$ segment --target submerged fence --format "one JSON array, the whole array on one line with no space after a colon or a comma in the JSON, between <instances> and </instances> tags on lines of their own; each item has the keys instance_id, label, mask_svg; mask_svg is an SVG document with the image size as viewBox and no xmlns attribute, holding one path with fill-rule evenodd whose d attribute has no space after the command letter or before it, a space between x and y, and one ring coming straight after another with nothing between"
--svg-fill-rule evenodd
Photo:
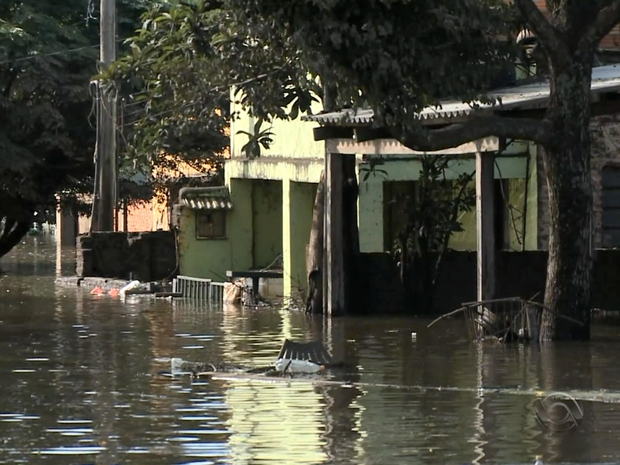
<instances>
[{"instance_id":1,"label":"submerged fence","mask_svg":"<svg viewBox=\"0 0 620 465\"><path fill-rule=\"evenodd\" d=\"M172 283L173 292L182 294L183 297L212 303L223 304L224 292L225 283L219 282L214 282L210 279L197 278L186 276L177 276Z\"/></svg>"}]
</instances>

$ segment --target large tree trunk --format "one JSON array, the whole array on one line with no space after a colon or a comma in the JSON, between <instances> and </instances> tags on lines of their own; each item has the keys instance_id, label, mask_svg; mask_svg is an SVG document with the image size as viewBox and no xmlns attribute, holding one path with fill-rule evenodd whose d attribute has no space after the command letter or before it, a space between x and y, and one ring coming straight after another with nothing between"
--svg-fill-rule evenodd
<instances>
[{"instance_id":1,"label":"large tree trunk","mask_svg":"<svg viewBox=\"0 0 620 465\"><path fill-rule=\"evenodd\" d=\"M593 270L593 198L590 165L591 142L589 129L590 113L591 58L581 58L581 62L573 63L569 69L552 70L552 96L547 118L564 137L545 148L543 156L549 195L550 236L548 266L545 297L545 304L555 312L584 322L582 327L567 320L548 315L545 319L540 339L589 339Z\"/></svg>"},{"instance_id":2,"label":"large tree trunk","mask_svg":"<svg viewBox=\"0 0 620 465\"><path fill-rule=\"evenodd\" d=\"M12 250L21 240L29 230L32 224L31 218L27 215L5 215L0 215L0 257L4 256Z\"/></svg>"},{"instance_id":3,"label":"large tree trunk","mask_svg":"<svg viewBox=\"0 0 620 465\"><path fill-rule=\"evenodd\" d=\"M346 309L348 313L359 313L365 310L361 304L360 300L363 295L364 290L360 288L359 264L360 250L358 220L358 207L357 202L359 193L358 188L356 168L356 159L355 155L340 155L344 157L343 162L343 175L344 179L343 188L343 214L344 218L343 225L344 230L343 235L343 240L345 249L344 254L344 263L346 303Z\"/></svg>"},{"instance_id":4,"label":"large tree trunk","mask_svg":"<svg viewBox=\"0 0 620 465\"><path fill-rule=\"evenodd\" d=\"M308 282L308 295L306 305L306 312L318 314L323 312L323 292L322 294L323 280L322 272L323 266L324 211L325 184L324 177L324 173L322 173L318 184L313 211L313 217L306 259L306 263Z\"/></svg>"}]
</instances>

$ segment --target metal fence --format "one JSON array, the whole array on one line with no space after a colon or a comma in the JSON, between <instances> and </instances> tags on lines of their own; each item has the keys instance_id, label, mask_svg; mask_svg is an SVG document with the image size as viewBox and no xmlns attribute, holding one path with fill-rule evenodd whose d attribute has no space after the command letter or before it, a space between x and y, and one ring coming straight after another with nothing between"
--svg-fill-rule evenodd
<instances>
[{"instance_id":1,"label":"metal fence","mask_svg":"<svg viewBox=\"0 0 620 465\"><path fill-rule=\"evenodd\" d=\"M173 292L182 294L184 297L192 299L214 303L223 303L225 283L219 282L214 282L210 279L197 278L186 276L177 276L172 283Z\"/></svg>"}]
</instances>

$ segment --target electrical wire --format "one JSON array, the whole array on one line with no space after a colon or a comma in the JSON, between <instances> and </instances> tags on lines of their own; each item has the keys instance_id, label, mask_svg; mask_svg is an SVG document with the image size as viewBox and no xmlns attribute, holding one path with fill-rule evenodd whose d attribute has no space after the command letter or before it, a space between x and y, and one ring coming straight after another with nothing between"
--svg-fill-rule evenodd
<instances>
[{"instance_id":1,"label":"electrical wire","mask_svg":"<svg viewBox=\"0 0 620 465\"><path fill-rule=\"evenodd\" d=\"M0 65L10 64L27 61L55 56L63 54L79 52L80 51L93 48L98 48L100 45L91 45L72 49L67 49L49 53L43 54L31 55L9 60L0 61Z\"/></svg>"},{"instance_id":2,"label":"electrical wire","mask_svg":"<svg viewBox=\"0 0 620 465\"><path fill-rule=\"evenodd\" d=\"M0 61L0 65L4 65L27 61L65 54L69 53L73 53L93 48L99 48L101 44L96 44L70 49L66 49L48 53L42 54L30 55L24 56L9 60ZM117 39L116 42L120 43L125 41L125 39Z\"/></svg>"}]
</instances>

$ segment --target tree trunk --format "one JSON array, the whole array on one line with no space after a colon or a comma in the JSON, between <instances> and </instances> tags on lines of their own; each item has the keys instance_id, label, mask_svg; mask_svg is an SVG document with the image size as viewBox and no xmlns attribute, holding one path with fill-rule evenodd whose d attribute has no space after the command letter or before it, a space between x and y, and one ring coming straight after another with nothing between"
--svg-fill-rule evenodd
<instances>
[{"instance_id":1,"label":"tree trunk","mask_svg":"<svg viewBox=\"0 0 620 465\"><path fill-rule=\"evenodd\" d=\"M344 261L345 285L347 313L360 313L362 309L361 300L363 293L359 286L360 278L358 274L360 269L359 262L360 251L357 207L358 191L356 168L356 159L355 155L340 155L344 157L343 162L343 175L344 179L343 188L343 213L344 217L343 226L344 230L343 235L343 240L345 248Z\"/></svg>"},{"instance_id":2,"label":"tree trunk","mask_svg":"<svg viewBox=\"0 0 620 465\"><path fill-rule=\"evenodd\" d=\"M1 224L0 231L0 257L4 256L14 248L28 232L32 223L31 219L25 215L22 217L18 217L5 215L0 217Z\"/></svg>"},{"instance_id":3,"label":"tree trunk","mask_svg":"<svg viewBox=\"0 0 620 465\"><path fill-rule=\"evenodd\" d=\"M322 304L323 300L322 294L323 280L322 274L323 254L324 220L324 204L325 188L324 173L322 173L318 184L313 211L313 217L306 259L306 263L308 282L308 295L306 305L306 312L311 313L318 314L323 312Z\"/></svg>"},{"instance_id":4,"label":"tree trunk","mask_svg":"<svg viewBox=\"0 0 620 465\"><path fill-rule=\"evenodd\" d=\"M552 95L547 118L564 137L544 149L543 158L549 195L550 238L545 300L545 304L555 312L581 321L583 326L546 314L541 333L541 339L588 339L590 332L590 315L592 296L593 262L593 198L590 165L591 144L589 127L590 111L591 58L573 61L571 69L553 70L551 79Z\"/></svg>"}]
</instances>

